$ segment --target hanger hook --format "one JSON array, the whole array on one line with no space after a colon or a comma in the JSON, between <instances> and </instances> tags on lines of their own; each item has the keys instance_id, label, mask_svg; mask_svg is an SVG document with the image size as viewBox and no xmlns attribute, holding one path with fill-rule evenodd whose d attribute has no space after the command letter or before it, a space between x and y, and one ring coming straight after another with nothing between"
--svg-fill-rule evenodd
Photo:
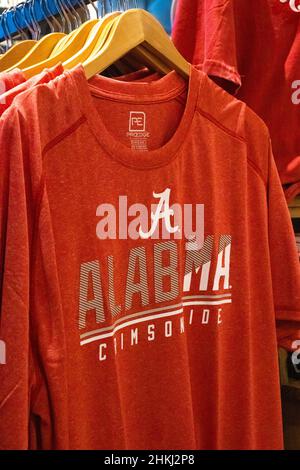
<instances>
[{"instance_id":1,"label":"hanger hook","mask_svg":"<svg viewBox=\"0 0 300 470\"><path fill-rule=\"evenodd\" d=\"M50 31L50 33L53 33L54 31L54 27L52 23L48 17L48 15L46 11L45 13L45 9L44 9L42 0L40 2L40 8L42 12L43 16L49 27Z\"/></svg>"},{"instance_id":2,"label":"hanger hook","mask_svg":"<svg viewBox=\"0 0 300 470\"><path fill-rule=\"evenodd\" d=\"M69 18L65 8L65 5L63 0L57 0L57 4L59 5L63 16L65 20L66 29L66 33L69 34L72 30L72 25Z\"/></svg>"},{"instance_id":3,"label":"hanger hook","mask_svg":"<svg viewBox=\"0 0 300 470\"><path fill-rule=\"evenodd\" d=\"M110 11L111 13L113 11L113 7L112 0L108 0Z\"/></svg>"},{"instance_id":4,"label":"hanger hook","mask_svg":"<svg viewBox=\"0 0 300 470\"><path fill-rule=\"evenodd\" d=\"M105 5L105 1L103 0L101 0L99 1L100 5L100 16L102 19L105 15L106 11Z\"/></svg>"},{"instance_id":5,"label":"hanger hook","mask_svg":"<svg viewBox=\"0 0 300 470\"><path fill-rule=\"evenodd\" d=\"M60 3L62 3L62 7L65 13L66 18L68 23L68 27L70 28L70 33L73 29L77 29L76 28L76 19L71 11L70 6L67 0L64 0ZM73 27L73 21L74 23L74 28Z\"/></svg>"},{"instance_id":6,"label":"hanger hook","mask_svg":"<svg viewBox=\"0 0 300 470\"><path fill-rule=\"evenodd\" d=\"M26 36L26 39L30 39L30 38L27 31L22 27L21 26L21 22L19 22L18 17L18 12L24 20L25 24L25 28L27 28L27 23L25 19L24 18L23 11L22 11L25 4L25 2L23 1L21 2L15 6L15 22L17 26L20 31L23 31ZM22 9L21 10L21 11L18 10Z\"/></svg>"},{"instance_id":7,"label":"hanger hook","mask_svg":"<svg viewBox=\"0 0 300 470\"><path fill-rule=\"evenodd\" d=\"M0 24L2 27L4 36L4 40L6 44L4 45L3 46L4 51L6 51L8 47L7 44L7 36L6 29L4 25L4 16L5 10L4 10L1 15L0 18Z\"/></svg>"},{"instance_id":8,"label":"hanger hook","mask_svg":"<svg viewBox=\"0 0 300 470\"><path fill-rule=\"evenodd\" d=\"M7 23L7 14L9 10L10 9L5 9L3 13L2 12L3 18L3 30L5 34L5 36L7 48L8 50L12 45L12 37L11 37Z\"/></svg>"},{"instance_id":9,"label":"hanger hook","mask_svg":"<svg viewBox=\"0 0 300 470\"><path fill-rule=\"evenodd\" d=\"M22 16L27 27L31 35L31 39L35 39L35 31L32 27L32 23L31 25L32 20L30 14L30 5L28 0L25 0L27 1L21 3L22 7ZM27 13L27 8L29 11L28 10L29 15L29 19L28 21Z\"/></svg>"},{"instance_id":10,"label":"hanger hook","mask_svg":"<svg viewBox=\"0 0 300 470\"><path fill-rule=\"evenodd\" d=\"M71 15L71 11L74 19L74 29L77 29L80 25L81 21L80 16L74 7L71 0L65 0L66 3L69 7L70 13Z\"/></svg>"},{"instance_id":11,"label":"hanger hook","mask_svg":"<svg viewBox=\"0 0 300 470\"><path fill-rule=\"evenodd\" d=\"M41 28L36 16L35 7L35 1L37 0L30 0L29 8L31 11L31 15L33 22L34 25L36 29L35 35L35 39L38 40L40 39L41 35Z\"/></svg>"},{"instance_id":12,"label":"hanger hook","mask_svg":"<svg viewBox=\"0 0 300 470\"><path fill-rule=\"evenodd\" d=\"M57 12L61 21L62 32L66 32L66 23L65 16L63 14L63 10L62 12L61 6L58 0L53 0L53 2L57 9Z\"/></svg>"},{"instance_id":13,"label":"hanger hook","mask_svg":"<svg viewBox=\"0 0 300 470\"><path fill-rule=\"evenodd\" d=\"M25 2L23 8L22 14L27 27L28 28L31 35L31 37L34 41L36 38L36 32L34 28L33 22L31 17L30 6L30 0L25 0Z\"/></svg>"},{"instance_id":14,"label":"hanger hook","mask_svg":"<svg viewBox=\"0 0 300 470\"><path fill-rule=\"evenodd\" d=\"M19 26L16 19L16 8L15 6L11 6L9 10L11 13L11 19L14 24L17 31L20 35L21 36L21 40L24 39L28 39L28 36L23 29L18 27Z\"/></svg>"},{"instance_id":15,"label":"hanger hook","mask_svg":"<svg viewBox=\"0 0 300 470\"><path fill-rule=\"evenodd\" d=\"M48 0L44 0L44 4L45 8L46 16L52 20L54 24L58 27L58 32L63 32L63 29L61 24L55 16L51 11L48 5ZM55 30L54 25L53 28L53 33ZM42 1L41 2L42 4Z\"/></svg>"},{"instance_id":16,"label":"hanger hook","mask_svg":"<svg viewBox=\"0 0 300 470\"><path fill-rule=\"evenodd\" d=\"M28 40L29 38L28 34L25 31L21 26L18 20L17 16L18 10L17 12L18 5L17 5L12 9L14 10L12 15L13 19L14 22L17 30L23 40Z\"/></svg>"},{"instance_id":17,"label":"hanger hook","mask_svg":"<svg viewBox=\"0 0 300 470\"><path fill-rule=\"evenodd\" d=\"M13 38L9 30L8 24L7 13L11 13L11 16L10 14L13 23L14 23L13 14L13 7L9 7L11 8L8 8L5 14L5 17L6 29L9 40L12 46L14 42Z\"/></svg>"},{"instance_id":18,"label":"hanger hook","mask_svg":"<svg viewBox=\"0 0 300 470\"><path fill-rule=\"evenodd\" d=\"M58 0L59 3L61 7L61 9L63 13L66 20L67 29L67 33L73 32L72 31L73 29L72 22L70 19L69 14L69 10L67 5L65 1L66 0Z\"/></svg>"},{"instance_id":19,"label":"hanger hook","mask_svg":"<svg viewBox=\"0 0 300 470\"><path fill-rule=\"evenodd\" d=\"M31 6L32 8L32 0L27 0L28 10L28 16L30 23L31 27L33 31L32 39L37 40L37 32L36 25L34 19L32 15Z\"/></svg>"},{"instance_id":20,"label":"hanger hook","mask_svg":"<svg viewBox=\"0 0 300 470\"><path fill-rule=\"evenodd\" d=\"M84 0L79 0L79 4L80 4L85 15L85 20L83 21L88 21L90 18L90 14L87 6Z\"/></svg>"},{"instance_id":21,"label":"hanger hook","mask_svg":"<svg viewBox=\"0 0 300 470\"><path fill-rule=\"evenodd\" d=\"M88 0L89 5L93 8L96 13L96 14L97 19L99 14L98 9L95 5L93 1L94 0Z\"/></svg>"},{"instance_id":22,"label":"hanger hook","mask_svg":"<svg viewBox=\"0 0 300 470\"><path fill-rule=\"evenodd\" d=\"M3 17L1 13L0 18L0 26L2 26L4 38L3 38L2 42L6 39L5 36L5 32L2 25L3 21ZM0 45L1 51L1 52L5 53L5 46L6 45L2 44Z\"/></svg>"}]
</instances>

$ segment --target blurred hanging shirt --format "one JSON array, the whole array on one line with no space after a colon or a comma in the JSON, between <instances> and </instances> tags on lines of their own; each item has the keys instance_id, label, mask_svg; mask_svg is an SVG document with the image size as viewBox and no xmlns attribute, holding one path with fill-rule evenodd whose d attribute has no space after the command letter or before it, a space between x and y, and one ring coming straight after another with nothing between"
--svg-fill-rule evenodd
<instances>
[{"instance_id":1,"label":"blurred hanging shirt","mask_svg":"<svg viewBox=\"0 0 300 470\"><path fill-rule=\"evenodd\" d=\"M172 0L135 0L130 0L129 3L130 8L134 8L137 4L138 8L142 8L147 10L157 18L161 23L169 34L171 33L171 22L170 15ZM105 0L105 7L107 12L114 11L118 10L118 0ZM99 7L99 11L101 11L101 1L98 2Z\"/></svg>"}]
</instances>

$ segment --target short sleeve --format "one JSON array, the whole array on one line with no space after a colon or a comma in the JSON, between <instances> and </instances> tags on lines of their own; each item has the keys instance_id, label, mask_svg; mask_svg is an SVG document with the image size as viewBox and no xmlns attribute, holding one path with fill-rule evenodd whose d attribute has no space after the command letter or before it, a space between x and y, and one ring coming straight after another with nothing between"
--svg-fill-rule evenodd
<instances>
[{"instance_id":1,"label":"short sleeve","mask_svg":"<svg viewBox=\"0 0 300 470\"><path fill-rule=\"evenodd\" d=\"M288 209L279 177L273 157L270 148L269 164L268 187L269 229L269 245L273 292L277 329L278 345L291 350L293 349L292 341L300 339L300 268L293 229Z\"/></svg>"},{"instance_id":2,"label":"short sleeve","mask_svg":"<svg viewBox=\"0 0 300 470\"><path fill-rule=\"evenodd\" d=\"M25 136L21 128L19 117L16 113L10 112L7 119L0 119L0 146L1 150L0 161L0 339L5 343L6 349L5 364L0 366L0 448L5 450L12 449L27 449L28 445L27 423L28 423L30 384L29 319L28 315L29 303L29 243L25 177L24 172L24 161L27 153Z\"/></svg>"},{"instance_id":3,"label":"short sleeve","mask_svg":"<svg viewBox=\"0 0 300 470\"><path fill-rule=\"evenodd\" d=\"M29 132L24 118L13 106L0 118L0 146L1 150L0 159L0 339L5 345L6 354L5 363L0 366L0 449L7 450L13 449L26 450L29 446L29 440L28 429L30 417L30 405L36 384L36 375L30 339L30 281L31 259L31 243L34 221L35 205L40 185L39 178L35 178L30 170L30 158L33 154L32 148L29 144Z\"/></svg>"},{"instance_id":4,"label":"short sleeve","mask_svg":"<svg viewBox=\"0 0 300 470\"><path fill-rule=\"evenodd\" d=\"M238 69L238 63L236 45L235 15L233 2L230 0L202 0L198 1L184 0L179 0L176 12L172 36L175 44L178 49L185 57L190 62L194 64L211 77L219 85L233 94L241 85L241 78Z\"/></svg>"},{"instance_id":5,"label":"short sleeve","mask_svg":"<svg viewBox=\"0 0 300 470\"><path fill-rule=\"evenodd\" d=\"M38 120L35 128L31 127L28 115L12 105L3 115L0 120L0 311L0 340L6 344L6 363L0 365L0 449L7 450L15 449L20 450L34 449L67 448L66 425L62 424L65 415L60 408L66 409L63 382L63 359L64 345L60 325L62 319L56 273L54 242L51 234L51 220L43 175L42 156L43 143L39 139L40 134ZM36 132L32 138L34 128Z\"/></svg>"}]
</instances>

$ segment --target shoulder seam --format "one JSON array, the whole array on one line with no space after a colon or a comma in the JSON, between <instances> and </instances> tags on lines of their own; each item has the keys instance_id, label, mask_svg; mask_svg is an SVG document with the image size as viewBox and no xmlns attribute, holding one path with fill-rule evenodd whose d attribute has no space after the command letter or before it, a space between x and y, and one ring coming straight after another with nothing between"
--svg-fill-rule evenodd
<instances>
[{"instance_id":1,"label":"shoulder seam","mask_svg":"<svg viewBox=\"0 0 300 470\"><path fill-rule=\"evenodd\" d=\"M42 158L45 158L44 157L48 151L54 147L64 139L70 135L74 132L87 120L85 116L83 115L78 119L69 127L62 132L57 136L47 143L42 151Z\"/></svg>"},{"instance_id":2,"label":"shoulder seam","mask_svg":"<svg viewBox=\"0 0 300 470\"><path fill-rule=\"evenodd\" d=\"M197 108L196 111L201 115L210 121L224 132L243 143L248 147L248 143L246 139L243 137L230 130L208 113L207 113L200 108ZM262 181L264 185L265 186L266 186L266 182L263 174L261 170L254 161L252 161L247 155L247 162L251 168L252 168Z\"/></svg>"},{"instance_id":3,"label":"shoulder seam","mask_svg":"<svg viewBox=\"0 0 300 470\"><path fill-rule=\"evenodd\" d=\"M247 162L252 169L262 181L265 187L267 187L267 182L266 182L261 170L252 160L247 157Z\"/></svg>"},{"instance_id":4,"label":"shoulder seam","mask_svg":"<svg viewBox=\"0 0 300 470\"><path fill-rule=\"evenodd\" d=\"M196 111L204 117L209 120L218 127L226 133L244 143L247 144L247 142L245 138L237 134L226 127L211 115L200 108L197 108Z\"/></svg>"}]
</instances>

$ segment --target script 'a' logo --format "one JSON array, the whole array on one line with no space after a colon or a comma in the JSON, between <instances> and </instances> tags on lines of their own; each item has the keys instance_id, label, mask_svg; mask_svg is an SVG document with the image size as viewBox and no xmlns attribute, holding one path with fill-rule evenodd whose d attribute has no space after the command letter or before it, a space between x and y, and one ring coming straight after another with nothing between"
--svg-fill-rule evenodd
<instances>
[{"instance_id":1,"label":"script 'a' logo","mask_svg":"<svg viewBox=\"0 0 300 470\"><path fill-rule=\"evenodd\" d=\"M140 237L143 239L147 239L153 236L159 226L159 221L162 220L165 222L165 228L171 235L179 231L179 225L172 227L171 221L171 217L174 216L174 210L170 208L170 197L171 189L167 188L164 192L158 193L152 192L155 199L160 199L154 214L152 211L151 216L152 224L150 230L147 232L143 232L141 225L139 231Z\"/></svg>"},{"instance_id":2,"label":"script 'a' logo","mask_svg":"<svg viewBox=\"0 0 300 470\"><path fill-rule=\"evenodd\" d=\"M100 218L96 225L96 235L98 239L103 240L124 240L128 239L137 240L141 239L144 240L152 238L153 240L164 239L185 240L187 245L187 250L198 250L203 246L204 240L204 204L183 203L175 202L170 205L171 193L171 189L167 188L162 193L152 192L156 203L150 204L149 208L141 203L128 204L128 199L127 195L120 195L118 198L118 204L102 203L96 208L96 216Z\"/></svg>"},{"instance_id":3,"label":"script 'a' logo","mask_svg":"<svg viewBox=\"0 0 300 470\"><path fill-rule=\"evenodd\" d=\"M289 2L289 5L291 9L295 12L296 12L300 13L300 5L299 0L280 0L281 3L285 3ZM296 4L297 3L299 4Z\"/></svg>"}]
</instances>

